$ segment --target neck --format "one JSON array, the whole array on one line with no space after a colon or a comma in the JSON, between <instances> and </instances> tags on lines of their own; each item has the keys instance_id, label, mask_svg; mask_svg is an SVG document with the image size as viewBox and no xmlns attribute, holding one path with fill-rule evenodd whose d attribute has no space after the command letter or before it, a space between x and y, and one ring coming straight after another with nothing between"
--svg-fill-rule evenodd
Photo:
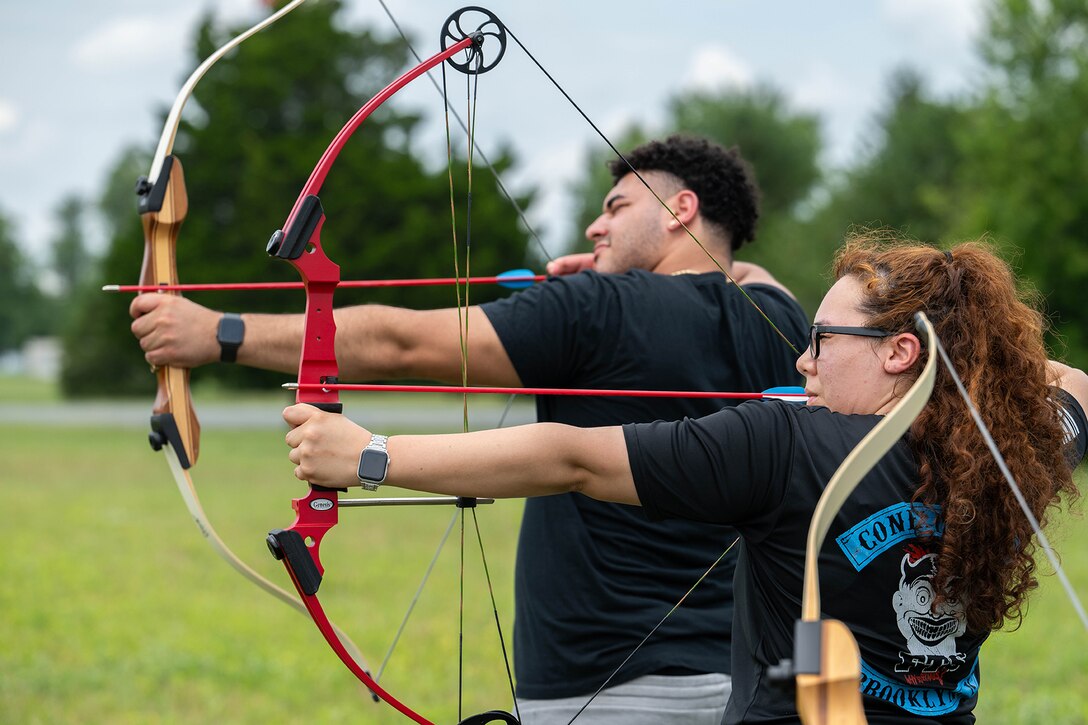
<instances>
[{"instance_id":1,"label":"neck","mask_svg":"<svg viewBox=\"0 0 1088 725\"><path fill-rule=\"evenodd\" d=\"M691 274L698 274L724 271L728 275L734 275L734 267L730 255L722 253L718 250L708 246L705 251L689 239L685 238L685 249L681 252L668 254L651 270L655 273L669 275L686 273Z\"/></svg>"}]
</instances>

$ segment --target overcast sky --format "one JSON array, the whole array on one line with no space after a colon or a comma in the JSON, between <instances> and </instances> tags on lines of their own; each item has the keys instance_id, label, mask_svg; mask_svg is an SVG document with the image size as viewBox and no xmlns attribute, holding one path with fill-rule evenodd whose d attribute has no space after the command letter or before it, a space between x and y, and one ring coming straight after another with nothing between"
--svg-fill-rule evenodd
<instances>
[{"instance_id":1,"label":"overcast sky","mask_svg":"<svg viewBox=\"0 0 1088 725\"><path fill-rule=\"evenodd\" d=\"M614 133L631 121L654 124L666 98L683 89L768 81L783 90L796 108L818 112L824 120L824 136L832 163L849 161L885 98L887 77L896 68L907 64L920 70L933 91L944 94L964 89L979 72L973 44L982 24L982 0L626 0L622 2L555 0L473 0L496 13L606 133ZM206 8L233 23L256 21L265 12L260 0L44 0L21 2L4 1L0 8L0 207L16 224L26 252L40 257L54 234L53 213L62 197L72 193L94 198L122 147L135 143L153 150L162 127L158 115L170 104L193 65L188 51L196 20ZM533 222L551 247L567 234L568 184L577 175L585 150L599 147L595 135L515 46L496 69L481 78L477 140L487 152L505 141L515 145L521 164L512 182L535 184L545 193L534 207ZM415 35L422 53L434 53L442 21L461 4L434 0L386 0L397 20ZM377 0L349 0L347 22L369 21L379 29L394 32ZM422 84L397 102L438 113L441 106L433 89ZM420 137L420 145L444 154L442 135L437 131ZM291 16L263 32L290 32Z\"/></svg>"}]
</instances>

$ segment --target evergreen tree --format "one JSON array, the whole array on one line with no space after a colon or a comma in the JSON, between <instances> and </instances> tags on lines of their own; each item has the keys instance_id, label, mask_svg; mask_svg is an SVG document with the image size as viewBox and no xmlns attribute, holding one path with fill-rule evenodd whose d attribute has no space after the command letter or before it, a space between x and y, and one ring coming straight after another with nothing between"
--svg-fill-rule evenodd
<instances>
[{"instance_id":1,"label":"evergreen tree","mask_svg":"<svg viewBox=\"0 0 1088 725\"><path fill-rule=\"evenodd\" d=\"M960 228L966 232L987 229L1045 294L1055 328L1058 353L1067 345L1070 360L1083 367L1088 364L1088 314L1080 294L1088 283L1088 60L1088 5L1081 0L997 0L991 9L982 48L989 73L980 94L981 100L962 136L969 158L964 181L973 198Z\"/></svg>"},{"instance_id":2,"label":"evergreen tree","mask_svg":"<svg viewBox=\"0 0 1088 725\"><path fill-rule=\"evenodd\" d=\"M87 247L84 230L86 218L84 201L76 196L68 196L62 200L56 212L60 230L52 245L52 270L57 276L64 295L70 294L81 289L94 277L93 258Z\"/></svg>"},{"instance_id":3,"label":"evergreen tree","mask_svg":"<svg viewBox=\"0 0 1088 725\"><path fill-rule=\"evenodd\" d=\"M51 307L36 283L36 268L19 248L17 241L18 236L14 227L5 214L0 213L0 352L18 349L29 337L50 334Z\"/></svg>"},{"instance_id":4,"label":"evergreen tree","mask_svg":"<svg viewBox=\"0 0 1088 725\"><path fill-rule=\"evenodd\" d=\"M906 237L933 243L948 239L958 211L958 181L964 162L964 152L960 149L959 135L968 112L956 101L943 102L930 98L922 78L914 71L903 69L891 76L887 105L875 117L872 133L859 160L831 183L828 199L804 227L804 233L827 244L832 251L851 230L867 228L893 229Z\"/></svg>"},{"instance_id":5,"label":"evergreen tree","mask_svg":"<svg viewBox=\"0 0 1088 725\"><path fill-rule=\"evenodd\" d=\"M313 167L336 134L362 104L404 70L409 52L399 38L382 38L370 30L347 28L337 17L343 3L333 1L304 6L272 28L254 36L214 66L196 88L173 148L184 166L190 209L179 236L176 258L182 282L297 281L298 275L290 265L269 258L263 250L270 234L283 225ZM422 118L387 104L366 120L343 149L319 196L327 217L321 242L345 278L452 276L450 190L445 169L430 171L415 155L413 135ZM518 229L514 209L500 196L489 174L473 174L472 229L472 272L487 275L526 263L526 235ZM140 352L128 331L127 300L95 302L80 326L82 366L91 347L100 364L89 367L131 371L132 375L109 375L113 389L145 392L151 385ZM131 151L115 168L101 206L110 219L111 245L102 267L109 282L136 280L143 243L131 188L139 156ZM303 310L302 293L224 293L203 293L197 301L217 309L278 312ZM368 301L420 307L454 306L456 299L451 288L417 288L408 290L337 292L337 305ZM200 26L195 43L194 65L241 29L217 27L209 16ZM283 375L264 376L233 366L210 366L197 377L213 375L232 382L265 385ZM460 243L466 243L464 159L453 159ZM69 393L92 392L91 378L74 369L65 376ZM500 294L501 290L474 288L473 303ZM514 162L509 153L494 159L501 170Z\"/></svg>"},{"instance_id":6,"label":"evergreen tree","mask_svg":"<svg viewBox=\"0 0 1088 725\"><path fill-rule=\"evenodd\" d=\"M794 233L794 217L800 204L811 192L821 176L818 164L820 145L818 118L790 109L781 94L767 84L749 90L697 91L678 95L671 100L663 129L651 131L634 124L613 140L622 152L653 138L660 138L673 133L685 133L706 137L726 147L737 146L752 166L762 192L761 213L755 243L742 247L737 257L767 265L783 281L799 289L799 296L815 299L822 293L822 281L798 261L819 259L822 252L813 250L808 242ZM577 227L568 246L572 250L585 249L584 229L599 214L602 200L613 182L605 163L616 157L610 149L602 148L589 153L583 178L572 186Z\"/></svg>"}]
</instances>

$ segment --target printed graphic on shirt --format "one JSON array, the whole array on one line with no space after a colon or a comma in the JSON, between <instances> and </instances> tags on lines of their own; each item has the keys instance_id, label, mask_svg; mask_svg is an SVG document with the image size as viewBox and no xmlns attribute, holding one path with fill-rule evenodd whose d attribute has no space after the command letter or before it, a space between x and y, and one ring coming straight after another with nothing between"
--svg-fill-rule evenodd
<instances>
[{"instance_id":1,"label":"printed graphic on shirt","mask_svg":"<svg viewBox=\"0 0 1088 725\"><path fill-rule=\"evenodd\" d=\"M948 600L933 608L933 602L936 596L933 580L936 570L936 553L928 552L917 544L909 544L901 560L899 590L892 596L892 602L898 621L899 629L906 640L909 654L927 660L931 658L954 658L956 654L956 637L963 635L966 629L963 607L958 601ZM901 671L912 669L905 666Z\"/></svg>"},{"instance_id":2,"label":"printed graphic on shirt","mask_svg":"<svg viewBox=\"0 0 1088 725\"><path fill-rule=\"evenodd\" d=\"M914 503L898 503L873 514L837 537L836 541L856 570L860 571L879 556L903 541L942 536L944 529L943 513L941 507Z\"/></svg>"},{"instance_id":3,"label":"printed graphic on shirt","mask_svg":"<svg viewBox=\"0 0 1088 725\"><path fill-rule=\"evenodd\" d=\"M977 659L968 663L967 655L957 649L957 639L967 631L963 605L953 599L933 608L936 592L933 581L936 570L937 554L919 543L918 539L940 538L944 529L941 507L912 503L900 503L888 507L866 518L836 538L839 547L858 572L882 556L896 556L899 574L898 582L888 596L889 612L904 640L893 674L883 674L863 660L861 690L865 694L882 699L914 714L931 716L955 711L964 697L973 697L978 688Z\"/></svg>"}]
</instances>

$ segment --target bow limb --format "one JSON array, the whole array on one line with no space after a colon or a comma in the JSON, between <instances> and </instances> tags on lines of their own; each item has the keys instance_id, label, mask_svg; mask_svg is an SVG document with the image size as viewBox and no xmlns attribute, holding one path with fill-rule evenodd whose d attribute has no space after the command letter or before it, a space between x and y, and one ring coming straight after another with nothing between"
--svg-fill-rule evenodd
<instances>
[{"instance_id":1,"label":"bow limb","mask_svg":"<svg viewBox=\"0 0 1088 725\"><path fill-rule=\"evenodd\" d=\"M171 152L183 108L196 84L212 65L247 38L275 22L302 4L306 0L294 0L277 12L232 39L209 56L190 76L177 96L168 115L148 176L137 184L138 206L145 238L144 254L139 285L155 287L180 284L176 261L176 241L189 207L182 164ZM199 456L200 427L191 398L189 369L163 365L155 369L157 388L149 437L152 447L163 451L180 494L199 531L216 553L240 574L267 593L305 614L306 608L297 598L259 574L237 557L216 532L202 506L189 471ZM361 661L361 655L352 641L341 633L348 649Z\"/></svg>"},{"instance_id":2,"label":"bow limb","mask_svg":"<svg viewBox=\"0 0 1088 725\"><path fill-rule=\"evenodd\" d=\"M253 35L274 23L301 5L306 0L292 0L281 9L230 40L211 54L193 71L180 90L169 112L154 155L147 181L150 185L156 184L165 162L166 157L170 155L180 122L181 113L197 84L209 69L225 55Z\"/></svg>"},{"instance_id":3,"label":"bow limb","mask_svg":"<svg viewBox=\"0 0 1088 725\"><path fill-rule=\"evenodd\" d=\"M860 657L857 643L847 627L837 620L821 620L818 561L820 549L832 522L846 500L865 476L908 430L929 399L934 384L936 369L935 335L931 324L922 312L915 316L916 327L924 337L929 356L921 373L908 392L860 442L838 468L823 492L811 519L807 541L801 618L796 624L793 668L796 678L796 700L801 721L806 725L822 723L866 723L860 692Z\"/></svg>"}]
</instances>

